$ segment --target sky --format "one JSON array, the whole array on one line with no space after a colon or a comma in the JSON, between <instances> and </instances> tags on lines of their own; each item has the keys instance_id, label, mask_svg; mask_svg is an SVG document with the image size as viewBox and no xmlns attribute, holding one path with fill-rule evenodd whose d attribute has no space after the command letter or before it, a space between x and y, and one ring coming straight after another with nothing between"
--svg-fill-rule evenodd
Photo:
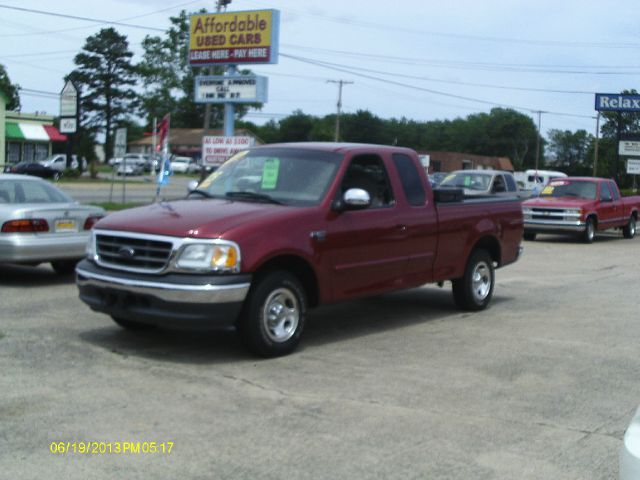
<instances>
[{"instance_id":1,"label":"sky","mask_svg":"<svg viewBox=\"0 0 640 480\"><path fill-rule=\"evenodd\" d=\"M595 135L594 94L618 92L637 87L640 79L640 30L637 25L637 0L598 2L591 0L482 0L454 0L446 1L414 0L383 1L377 0L326 0L322 2L298 0L232 0L228 12L272 8L280 11L280 57L277 64L248 66L254 73L269 77L268 101L261 110L244 118L259 124L272 119L278 120L297 110L320 117L335 112L338 94L337 79L352 82L343 86L342 111L350 113L365 109L382 118L405 118L418 121L455 119L500 106L514 108L540 122L543 136L551 129L573 130L584 129ZM113 26L127 37L136 60L140 60L141 43L146 35L160 35L169 25L169 17L182 11L215 10L215 1L145 0L0 0L0 63L6 67L11 81L21 86L22 111L59 115L58 93L62 90L64 75L74 69L73 58L81 50L86 38L109 26L108 21L123 22L141 27ZM21 11L14 8L30 9L100 20L96 22Z\"/></svg>"}]
</instances>

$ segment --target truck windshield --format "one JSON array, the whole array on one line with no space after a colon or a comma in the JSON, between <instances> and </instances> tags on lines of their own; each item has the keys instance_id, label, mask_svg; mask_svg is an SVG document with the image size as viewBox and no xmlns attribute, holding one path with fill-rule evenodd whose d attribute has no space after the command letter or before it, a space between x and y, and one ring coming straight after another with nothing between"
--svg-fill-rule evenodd
<instances>
[{"instance_id":1,"label":"truck windshield","mask_svg":"<svg viewBox=\"0 0 640 480\"><path fill-rule=\"evenodd\" d=\"M243 151L235 155L198 185L197 189L213 197L231 197L239 201L260 201L260 198L270 198L276 203L292 205L317 205L324 197L333 179L342 159L342 155L330 152L288 148L259 148L259 149ZM251 193L244 196L239 192Z\"/></svg>"},{"instance_id":2,"label":"truck windshield","mask_svg":"<svg viewBox=\"0 0 640 480\"><path fill-rule=\"evenodd\" d=\"M597 184L594 182L586 180L582 181L572 180L555 180L546 185L540 194L541 197L572 197L588 199L592 200L596 198Z\"/></svg>"}]
</instances>

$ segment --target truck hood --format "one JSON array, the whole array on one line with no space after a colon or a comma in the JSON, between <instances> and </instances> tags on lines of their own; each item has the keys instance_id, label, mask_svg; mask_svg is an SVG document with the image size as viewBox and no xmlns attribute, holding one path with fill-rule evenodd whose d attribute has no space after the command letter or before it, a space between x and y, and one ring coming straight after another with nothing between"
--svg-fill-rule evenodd
<instances>
[{"instance_id":1,"label":"truck hood","mask_svg":"<svg viewBox=\"0 0 640 480\"><path fill-rule=\"evenodd\" d=\"M111 214L98 222L93 229L102 229L181 237L208 238L215 238L220 237L233 228L248 223L260 224L266 220L288 215L294 207L273 204L244 202L228 200L209 199L205 200L187 200L156 203L148 206L129 209Z\"/></svg>"},{"instance_id":2,"label":"truck hood","mask_svg":"<svg viewBox=\"0 0 640 480\"><path fill-rule=\"evenodd\" d=\"M594 200L570 197L538 197L529 199L523 202L523 207L554 208L581 208L592 204Z\"/></svg>"}]
</instances>

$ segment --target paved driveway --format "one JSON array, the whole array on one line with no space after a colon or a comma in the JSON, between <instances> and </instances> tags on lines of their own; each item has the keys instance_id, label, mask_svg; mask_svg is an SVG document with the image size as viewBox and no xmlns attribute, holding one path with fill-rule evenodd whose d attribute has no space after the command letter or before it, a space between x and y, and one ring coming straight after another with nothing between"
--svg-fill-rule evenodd
<instances>
[{"instance_id":1,"label":"paved driveway","mask_svg":"<svg viewBox=\"0 0 640 480\"><path fill-rule=\"evenodd\" d=\"M639 239L600 238L591 246L543 236L541 241L525 243L525 255L518 263L498 272L494 302L487 311L475 314L461 313L454 309L449 288L428 287L314 310L298 353L282 358L262 361L246 355L232 331L203 335L163 332L133 334L119 329L105 315L93 313L78 300L73 280L56 277L48 266L35 268L0 266L0 465L3 478L136 479L163 478L196 479L488 479L612 479L617 475L617 453L624 430L640 400L638 340L640 336L636 298L640 278ZM50 454L51 442L69 442L67 449L80 451L82 442L102 442L114 451L118 442L143 449L144 442L173 443L171 453Z\"/></svg>"}]
</instances>

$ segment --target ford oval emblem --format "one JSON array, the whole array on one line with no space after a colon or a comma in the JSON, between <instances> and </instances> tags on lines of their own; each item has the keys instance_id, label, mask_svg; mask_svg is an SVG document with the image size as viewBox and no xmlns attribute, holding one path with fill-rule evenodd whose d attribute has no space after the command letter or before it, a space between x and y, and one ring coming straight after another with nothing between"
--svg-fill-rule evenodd
<instances>
[{"instance_id":1,"label":"ford oval emblem","mask_svg":"<svg viewBox=\"0 0 640 480\"><path fill-rule=\"evenodd\" d=\"M118 250L118 254L122 257L129 258L133 258L135 255L135 251L133 248L124 246Z\"/></svg>"}]
</instances>

